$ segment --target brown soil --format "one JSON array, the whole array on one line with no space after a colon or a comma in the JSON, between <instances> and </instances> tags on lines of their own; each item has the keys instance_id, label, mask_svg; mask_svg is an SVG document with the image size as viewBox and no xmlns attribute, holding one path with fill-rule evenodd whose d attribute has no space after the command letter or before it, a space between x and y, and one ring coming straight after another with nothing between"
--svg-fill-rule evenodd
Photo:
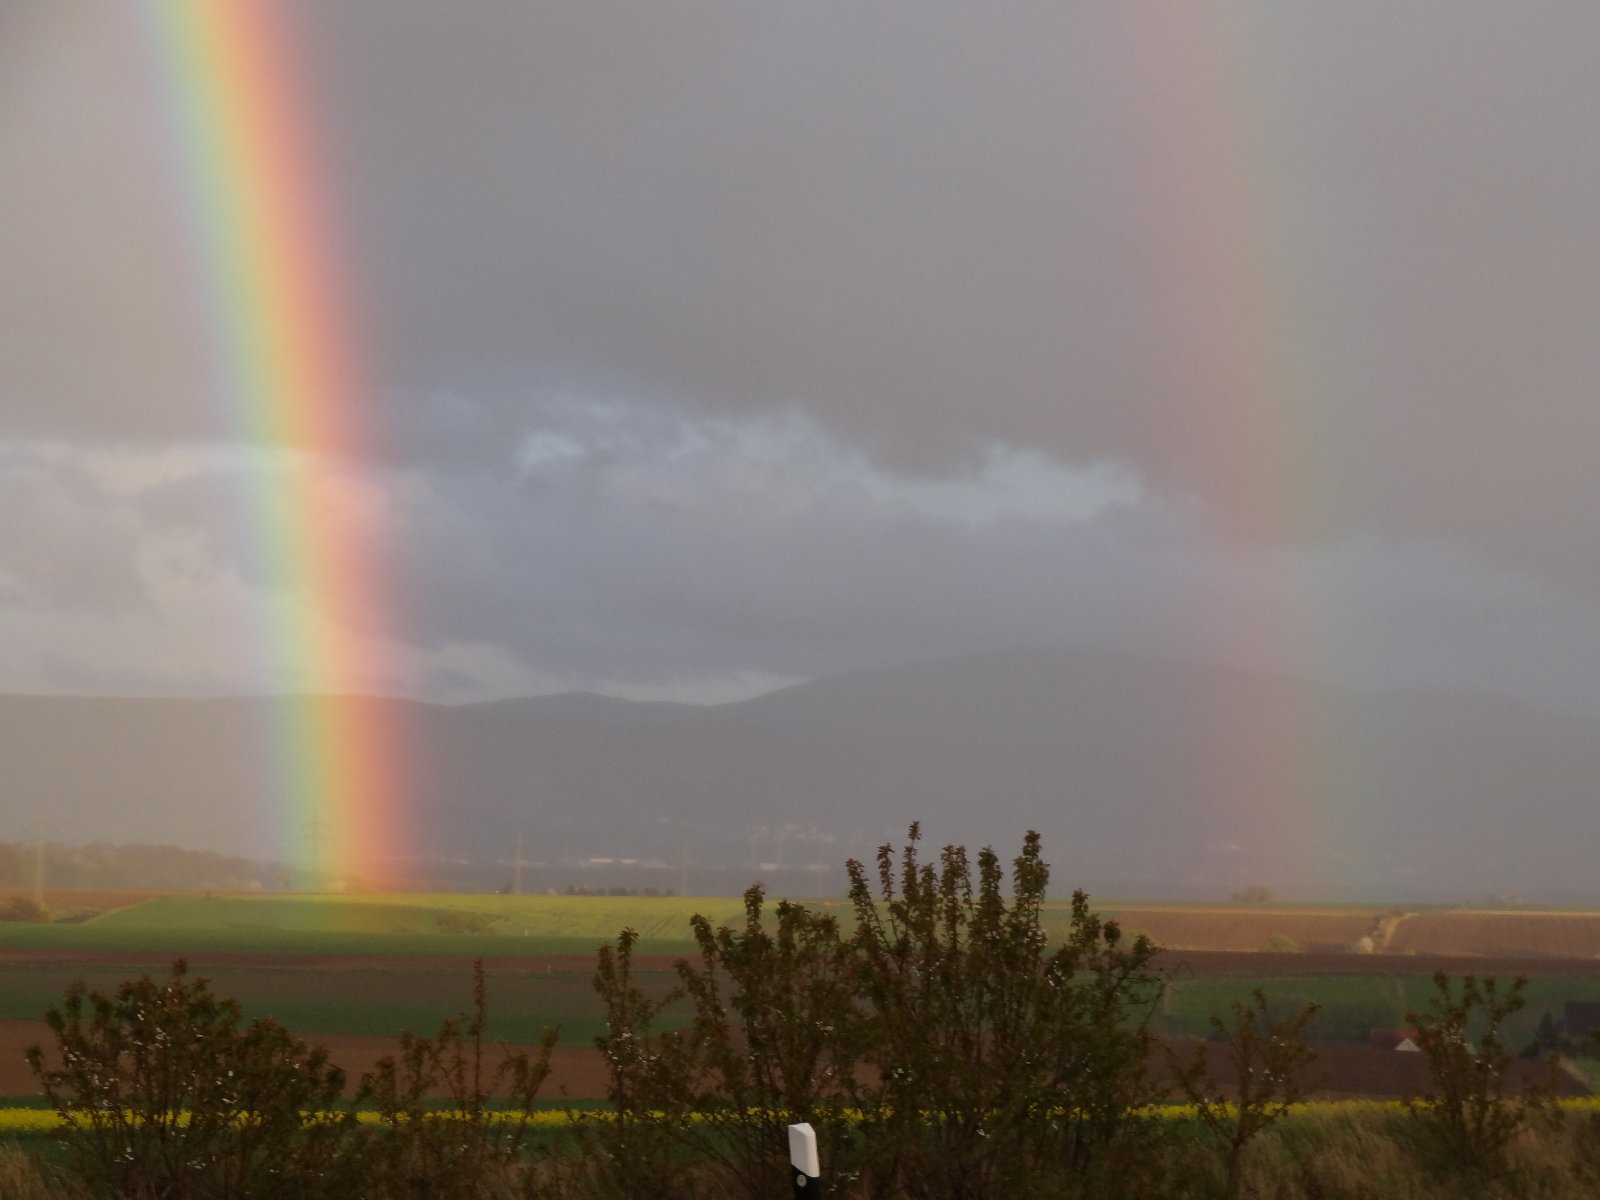
<instances>
[{"instance_id":1,"label":"brown soil","mask_svg":"<svg viewBox=\"0 0 1600 1200\"><path fill-rule=\"evenodd\" d=\"M1219 905L1208 907L1138 907L1109 911L1127 931L1147 933L1157 945L1184 951L1261 951L1273 938L1288 938L1303 952L1322 954L1343 952L1400 955L1482 956L1493 959L1586 959L1600 968L1600 912L1449 909L1419 912L1354 907L1317 909L1292 907Z\"/></svg>"},{"instance_id":2,"label":"brown soil","mask_svg":"<svg viewBox=\"0 0 1600 1200\"><path fill-rule=\"evenodd\" d=\"M1402 922L1389 946L1394 952L1533 957L1587 958L1593 967L1600 969L1600 913L1590 912L1489 911L1443 910L1418 914Z\"/></svg>"},{"instance_id":3,"label":"brown soil","mask_svg":"<svg viewBox=\"0 0 1600 1200\"><path fill-rule=\"evenodd\" d=\"M1158 945L1179 949L1261 951L1273 938L1288 938L1302 951L1336 951L1350 948L1371 931L1380 913L1360 908L1306 909L1226 905L1213 907L1131 908L1123 911L1109 910L1106 915L1115 917L1126 931L1146 934Z\"/></svg>"}]
</instances>

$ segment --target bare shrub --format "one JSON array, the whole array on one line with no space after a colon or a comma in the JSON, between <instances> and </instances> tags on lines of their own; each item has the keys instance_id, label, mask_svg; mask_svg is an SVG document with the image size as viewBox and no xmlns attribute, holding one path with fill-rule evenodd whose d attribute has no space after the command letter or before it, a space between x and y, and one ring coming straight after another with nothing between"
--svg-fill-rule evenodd
<instances>
[{"instance_id":1,"label":"bare shrub","mask_svg":"<svg viewBox=\"0 0 1600 1200\"><path fill-rule=\"evenodd\" d=\"M481 958L473 963L472 1013L445 1020L431 1038L402 1031L397 1054L384 1057L360 1082L356 1103L372 1105L382 1125L367 1141L367 1178L385 1200L481 1197L523 1171L537 1096L548 1076L557 1030L547 1029L538 1050L532 1056L499 1046L490 1063L484 1043L488 1017L486 976Z\"/></svg>"},{"instance_id":2,"label":"bare shrub","mask_svg":"<svg viewBox=\"0 0 1600 1200\"><path fill-rule=\"evenodd\" d=\"M1175 1079L1222 1155L1225 1195L1233 1198L1242 1194L1244 1153L1251 1142L1306 1098L1311 1089L1304 1075L1316 1057L1304 1042L1305 1028L1318 1010L1315 1004L1306 1005L1295 1017L1274 1019L1265 993L1256 988L1250 1005L1234 1001L1231 1022L1213 1015L1213 1041L1225 1062L1220 1081L1212 1074L1209 1045L1198 1046L1187 1063L1174 1059Z\"/></svg>"}]
</instances>

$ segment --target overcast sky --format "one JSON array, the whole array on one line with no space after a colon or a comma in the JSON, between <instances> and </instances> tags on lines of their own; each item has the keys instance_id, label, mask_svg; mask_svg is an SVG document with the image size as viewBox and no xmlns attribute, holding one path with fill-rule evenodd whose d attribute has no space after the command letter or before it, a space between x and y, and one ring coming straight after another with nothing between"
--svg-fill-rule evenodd
<instances>
[{"instance_id":1,"label":"overcast sky","mask_svg":"<svg viewBox=\"0 0 1600 1200\"><path fill-rule=\"evenodd\" d=\"M325 175L318 191L349 292L375 442L369 459L310 465L365 512L392 577L393 605L363 625L387 663L372 687L450 701L582 687L633 696L720 700L855 666L1042 642L1141 649L1387 684L1473 685L1600 716L1600 235L1600 6L1585 3L1047 4L415 3L309 0L288 6ZM210 365L158 63L131 7L85 0L0 1L0 690L186 694L269 690L282 681L259 650L283 603L253 571L238 512L296 453L248 445Z\"/></svg>"}]
</instances>

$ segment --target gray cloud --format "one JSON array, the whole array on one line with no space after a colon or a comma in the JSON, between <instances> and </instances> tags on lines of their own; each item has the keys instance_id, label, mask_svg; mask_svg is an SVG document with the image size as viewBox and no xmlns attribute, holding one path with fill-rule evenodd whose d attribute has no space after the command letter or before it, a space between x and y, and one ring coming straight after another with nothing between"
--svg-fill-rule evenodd
<instances>
[{"instance_id":1,"label":"gray cloud","mask_svg":"<svg viewBox=\"0 0 1600 1200\"><path fill-rule=\"evenodd\" d=\"M1380 529L1472 537L1589 582L1584 521L1596 362L1586 336L1600 293L1590 214L1600 186L1600 155L1589 136L1600 102L1581 54L1600 18L1580 10L1514 23L1489 9L1341 7L1297 20L1246 10L1191 46L1169 44L1191 29L1061 10L1044 17L912 8L728 18L722 10L680 14L671 30L617 31L603 10L558 21L377 31L359 19L331 35L360 43L367 70L340 109L359 187L361 260L374 272L375 324L400 377L453 386L502 372L527 384L626 387L739 409L791 402L896 462L960 460L981 437L1048 446L1063 457L1121 456L1175 492L1202 492L1244 533ZM1230 496L1215 476L1237 419L1297 473L1282 496ZM1217 356L1263 361L1260 399L1225 394L1233 375L1206 369ZM475 65L470 82L402 57L421 45ZM1190 339L1227 333L1243 344L1195 348Z\"/></svg>"},{"instance_id":2,"label":"gray cloud","mask_svg":"<svg viewBox=\"0 0 1600 1200\"><path fill-rule=\"evenodd\" d=\"M398 605L378 634L404 648L394 687L463 697L571 684L712 695L852 665L1039 639L1295 658L1323 672L1498 686L1566 707L1596 708L1583 680L1600 652L1596 383L1600 91L1586 53L1600 34L1600 9L1518 11L1477 3L1158 10L1086 7L474 5L470 17L432 5L299 3L311 107L323 118L327 200L357 300L351 333L374 381L368 403L383 450L369 481L390 499ZM0 615L27 647L3 660L5 687L82 686L94 649L97 687L211 688L249 685L251 668L205 648L235 620L270 621L230 504L260 483L218 389L161 99L135 18L97 4L65 2L0 9L0 272L0 486L21 520L0 533ZM1230 623L1252 611L1289 614L1277 645L1245 645ZM149 653L108 648L129 620Z\"/></svg>"},{"instance_id":3,"label":"gray cloud","mask_svg":"<svg viewBox=\"0 0 1600 1200\"><path fill-rule=\"evenodd\" d=\"M370 687L450 701L578 687L642 697L729 698L852 667L1018 645L1074 643L1209 658L1366 684L1493 688L1545 706L1595 713L1591 682L1600 664L1600 618L1581 598L1452 543L1347 538L1312 547L1237 546L1221 540L1193 512L1169 506L1127 470L992 443L970 471L938 474L888 470L798 412L730 418L654 403L561 398L533 407L529 430L467 469L395 467L351 481L338 466L297 463L220 446L86 452L62 446L8 448L0 484L34 519L0 548L8 569L0 675L18 689L234 693L291 684L273 653L287 616L346 619L268 581L240 543L238 498L274 486L286 469L322 471L381 514L392 610L346 620L339 640L377 645L387 666Z\"/></svg>"}]
</instances>

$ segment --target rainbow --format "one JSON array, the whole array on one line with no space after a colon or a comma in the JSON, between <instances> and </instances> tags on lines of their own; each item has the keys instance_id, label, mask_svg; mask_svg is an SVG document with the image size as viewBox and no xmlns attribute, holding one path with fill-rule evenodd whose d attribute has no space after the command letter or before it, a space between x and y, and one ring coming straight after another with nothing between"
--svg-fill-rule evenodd
<instances>
[{"instance_id":1,"label":"rainbow","mask_svg":"<svg viewBox=\"0 0 1600 1200\"><path fill-rule=\"evenodd\" d=\"M272 599L256 667L276 699L264 760L286 854L316 882L371 887L393 885L400 856L404 775L395 705L370 698L386 679L384 620L387 615L382 500L362 470L371 457L367 419L373 396L363 374L360 329L338 253L314 122L285 6L260 0L145 0L138 16L170 114L167 127L194 276L197 311L207 324L215 393L227 407L234 434L254 457L244 509L254 569Z\"/></svg>"},{"instance_id":2,"label":"rainbow","mask_svg":"<svg viewBox=\"0 0 1600 1200\"><path fill-rule=\"evenodd\" d=\"M1346 870L1344 837L1361 815L1340 809L1365 793L1356 758L1340 747L1352 714L1325 712L1314 691L1289 681L1314 661L1337 661L1340 617L1306 565L1270 548L1283 537L1318 528L1322 502L1339 484L1326 477L1322 444L1338 434L1320 423L1339 410L1337 365L1317 359L1341 314L1324 269L1342 217L1311 199L1305 150L1289 138L1310 123L1290 83L1303 36L1278 12L1191 6L1121 6L1099 10L1097 28L1124 84L1129 193L1143 198L1132 215L1139 251L1140 293L1153 298L1145 315L1144 391L1167 401L1171 432L1203 448L1191 484L1220 543L1242 546L1221 584L1210 583L1195 597L1192 642L1225 661L1248 663L1261 672L1244 704L1204 731L1205 755L1235 810L1216 815L1248 849L1241 861L1272 864L1281 883Z\"/></svg>"}]
</instances>

